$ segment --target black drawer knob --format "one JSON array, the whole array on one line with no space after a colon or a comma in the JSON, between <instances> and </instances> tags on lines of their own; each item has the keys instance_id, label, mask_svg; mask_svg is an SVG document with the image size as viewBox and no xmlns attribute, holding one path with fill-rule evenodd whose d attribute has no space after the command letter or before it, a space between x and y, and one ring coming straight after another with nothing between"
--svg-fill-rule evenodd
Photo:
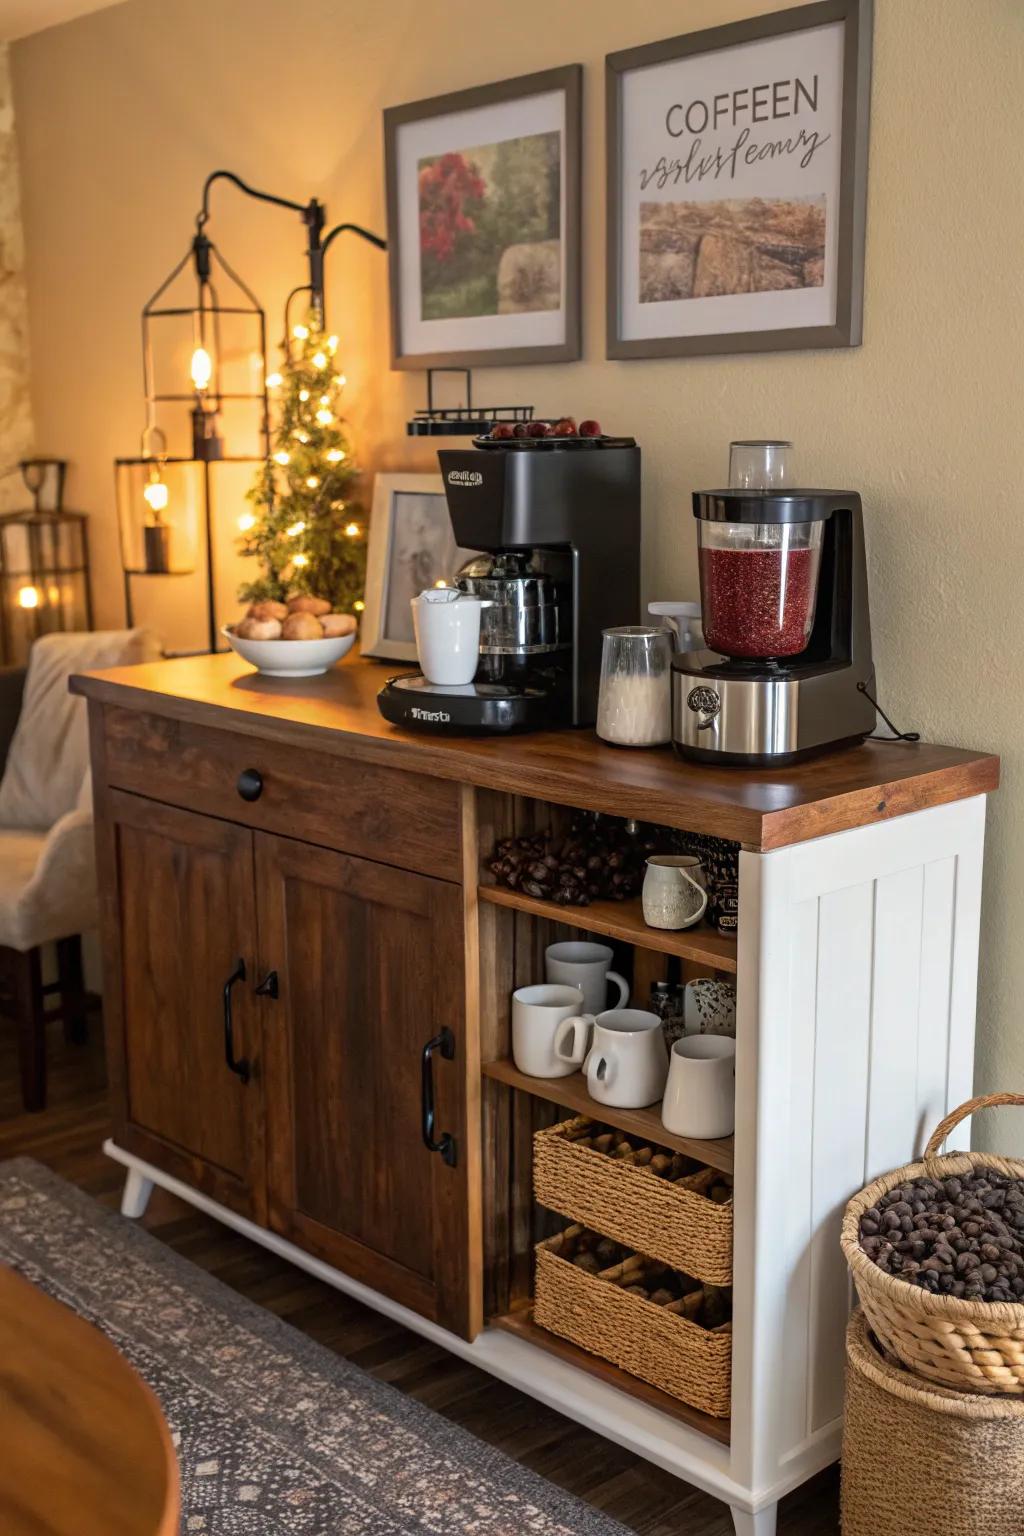
<instances>
[{"instance_id":1,"label":"black drawer knob","mask_svg":"<svg viewBox=\"0 0 1024 1536\"><path fill-rule=\"evenodd\" d=\"M244 801L253 802L259 798L263 789L263 777L257 769L247 768L241 772L237 782L237 792Z\"/></svg>"}]
</instances>

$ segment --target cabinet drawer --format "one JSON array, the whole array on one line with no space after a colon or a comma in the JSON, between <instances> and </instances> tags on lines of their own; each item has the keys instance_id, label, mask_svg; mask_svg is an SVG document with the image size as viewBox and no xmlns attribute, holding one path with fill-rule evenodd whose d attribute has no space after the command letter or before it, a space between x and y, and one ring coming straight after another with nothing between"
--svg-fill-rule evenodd
<instances>
[{"instance_id":1,"label":"cabinet drawer","mask_svg":"<svg viewBox=\"0 0 1024 1536\"><path fill-rule=\"evenodd\" d=\"M292 747L222 730L109 706L103 711L107 781L114 786L160 801L381 862L454 881L461 880L460 793L458 784L381 766L362 763L300 746Z\"/></svg>"}]
</instances>

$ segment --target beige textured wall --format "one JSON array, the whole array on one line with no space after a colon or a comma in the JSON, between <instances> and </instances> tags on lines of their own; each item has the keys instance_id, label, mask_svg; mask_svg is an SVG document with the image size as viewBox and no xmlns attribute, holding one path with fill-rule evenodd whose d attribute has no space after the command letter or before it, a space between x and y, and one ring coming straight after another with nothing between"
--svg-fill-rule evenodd
<instances>
[{"instance_id":1,"label":"beige textured wall","mask_svg":"<svg viewBox=\"0 0 1024 1536\"><path fill-rule=\"evenodd\" d=\"M121 617L109 467L116 452L133 451L141 421L138 309L186 245L203 173L224 163L264 186L298 197L321 194L331 214L383 228L381 107L578 59L585 63L585 360L572 366L480 372L479 398L531 401L544 414L568 409L637 435L645 450L644 562L648 596L694 595L696 583L689 490L721 478L730 437L780 435L795 439L806 480L862 487L867 510L878 671L884 701L898 719L935 739L996 749L1004 755L1004 787L991 809L982 959L979 1082L1024 1087L1024 801L1022 433L1024 214L1021 179L1024 12L1018 0L876 0L864 346L851 351L619 363L603 360L603 53L775 7L778 0L521 0L484 18L477 0L133 0L16 44L12 54L21 142L33 341L33 397L41 437L73 459L73 499L96 513L97 615L104 624ZM349 411L365 461L377 468L430 467L430 451L403 438L403 421L422 397L422 378L387 371L385 260L353 244L331 253L328 300L350 383ZM214 232L276 316L285 290L301 277L299 224L220 190ZM1011 1137L1024 1150L1024 1124Z\"/></svg>"},{"instance_id":2,"label":"beige textured wall","mask_svg":"<svg viewBox=\"0 0 1024 1536\"><path fill-rule=\"evenodd\" d=\"M0 512L28 503L17 462L33 450L33 439L29 384L28 329L18 165L8 46L0 43Z\"/></svg>"}]
</instances>

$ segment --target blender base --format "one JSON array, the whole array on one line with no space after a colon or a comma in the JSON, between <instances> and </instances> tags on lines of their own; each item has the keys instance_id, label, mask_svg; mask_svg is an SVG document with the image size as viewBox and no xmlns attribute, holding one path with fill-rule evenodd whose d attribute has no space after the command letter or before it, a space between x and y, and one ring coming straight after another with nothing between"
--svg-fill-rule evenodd
<instances>
[{"instance_id":1,"label":"blender base","mask_svg":"<svg viewBox=\"0 0 1024 1536\"><path fill-rule=\"evenodd\" d=\"M677 741L673 743L675 751L683 759L708 765L732 766L746 768L782 768L796 765L808 760L861 745L869 733L865 731L845 738L783 753L732 753L683 745Z\"/></svg>"}]
</instances>

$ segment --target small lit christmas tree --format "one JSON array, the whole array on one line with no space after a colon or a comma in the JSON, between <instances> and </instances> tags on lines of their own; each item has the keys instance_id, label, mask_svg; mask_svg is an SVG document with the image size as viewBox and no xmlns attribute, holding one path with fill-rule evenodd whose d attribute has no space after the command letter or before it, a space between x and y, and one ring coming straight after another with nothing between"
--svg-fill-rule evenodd
<instances>
[{"instance_id":1,"label":"small lit christmas tree","mask_svg":"<svg viewBox=\"0 0 1024 1536\"><path fill-rule=\"evenodd\" d=\"M276 424L271 435L272 452L246 496L253 510L239 518L241 554L259 560L262 574L240 588L239 597L245 603L270 598L279 601L297 593L310 593L330 600L336 611L361 612L366 562L365 527L359 509L348 497L358 474L338 411L339 397L346 381L333 363L339 339L325 335L312 323L295 326L282 371L266 378L275 406Z\"/></svg>"}]
</instances>

